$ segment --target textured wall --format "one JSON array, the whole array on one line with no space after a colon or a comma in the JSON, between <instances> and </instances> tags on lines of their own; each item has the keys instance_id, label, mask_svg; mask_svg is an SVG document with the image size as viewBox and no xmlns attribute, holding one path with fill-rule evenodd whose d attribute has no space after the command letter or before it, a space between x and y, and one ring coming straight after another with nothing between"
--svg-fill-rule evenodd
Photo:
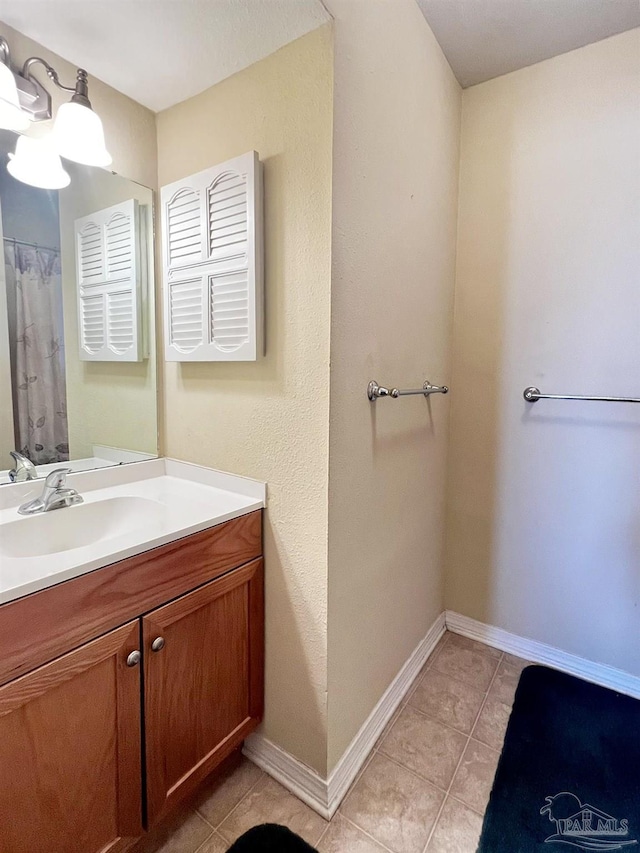
<instances>
[{"instance_id":1,"label":"textured wall","mask_svg":"<svg viewBox=\"0 0 640 853\"><path fill-rule=\"evenodd\" d=\"M427 378L441 384L449 380L455 256L460 90L442 53L414 0L331 1L328 6L335 17L335 78L329 502L329 769L334 765L443 606L444 503L449 401L447 397L368 401L365 392L369 379L416 388Z\"/></svg>"},{"instance_id":2,"label":"textured wall","mask_svg":"<svg viewBox=\"0 0 640 853\"><path fill-rule=\"evenodd\" d=\"M164 449L167 455L268 481L265 539L266 571L266 700L265 735L322 773L326 766L327 497L329 368L332 86L331 28L326 25L199 95L158 115L159 184L164 185L255 148L264 164L266 264L266 356L255 363L165 364Z\"/></svg>"},{"instance_id":3,"label":"textured wall","mask_svg":"<svg viewBox=\"0 0 640 853\"><path fill-rule=\"evenodd\" d=\"M616 404L541 401L531 405L522 401L522 390L533 383L548 393L640 394L640 167L640 30L634 30L464 91L463 120L449 493L446 607L520 634L640 675L640 614L640 407Z\"/></svg>"}]
</instances>

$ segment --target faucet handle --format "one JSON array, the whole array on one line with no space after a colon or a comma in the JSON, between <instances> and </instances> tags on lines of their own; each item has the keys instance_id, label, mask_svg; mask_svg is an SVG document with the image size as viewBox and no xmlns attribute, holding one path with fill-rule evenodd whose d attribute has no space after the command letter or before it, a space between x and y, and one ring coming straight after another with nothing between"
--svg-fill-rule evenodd
<instances>
[{"instance_id":1,"label":"faucet handle","mask_svg":"<svg viewBox=\"0 0 640 853\"><path fill-rule=\"evenodd\" d=\"M15 467L9 471L9 479L13 482L19 482L27 480L32 480L37 478L37 472L36 467L30 459L26 456L17 451L8 451L15 462Z\"/></svg>"},{"instance_id":2,"label":"faucet handle","mask_svg":"<svg viewBox=\"0 0 640 853\"><path fill-rule=\"evenodd\" d=\"M45 483L46 487L51 488L56 490L65 486L66 476L71 472L72 468L59 468L52 471L46 476Z\"/></svg>"}]
</instances>

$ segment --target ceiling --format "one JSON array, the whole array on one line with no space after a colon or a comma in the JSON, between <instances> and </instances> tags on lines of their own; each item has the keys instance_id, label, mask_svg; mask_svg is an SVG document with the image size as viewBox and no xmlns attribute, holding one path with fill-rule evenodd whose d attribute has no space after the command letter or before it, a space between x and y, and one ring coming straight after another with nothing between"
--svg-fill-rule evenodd
<instances>
[{"instance_id":1,"label":"ceiling","mask_svg":"<svg viewBox=\"0 0 640 853\"><path fill-rule=\"evenodd\" d=\"M6 23L154 111L160 111L201 92L331 19L322 0L0 0L0 20ZM461 85L465 88L640 25L640 0L417 0Z\"/></svg>"},{"instance_id":2,"label":"ceiling","mask_svg":"<svg viewBox=\"0 0 640 853\"><path fill-rule=\"evenodd\" d=\"M154 111L161 111L206 89L223 79L269 55L279 48L328 21L330 17L320 0L0 0L0 19L59 55Z\"/></svg>"},{"instance_id":3,"label":"ceiling","mask_svg":"<svg viewBox=\"0 0 640 853\"><path fill-rule=\"evenodd\" d=\"M416 0L431 27L461 85L465 88L597 41L618 33L640 26L640 0Z\"/></svg>"}]
</instances>

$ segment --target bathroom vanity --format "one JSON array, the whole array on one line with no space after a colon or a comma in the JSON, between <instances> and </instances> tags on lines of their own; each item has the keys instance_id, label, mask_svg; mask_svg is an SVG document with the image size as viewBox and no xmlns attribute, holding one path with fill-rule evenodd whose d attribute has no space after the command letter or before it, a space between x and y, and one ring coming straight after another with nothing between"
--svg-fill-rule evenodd
<instances>
[{"instance_id":1,"label":"bathroom vanity","mask_svg":"<svg viewBox=\"0 0 640 853\"><path fill-rule=\"evenodd\" d=\"M60 546L53 532L34 527L34 541L9 525L28 525L37 519L15 519L7 497L0 511L0 749L0 849L5 853L114 853L127 850L211 773L260 722L263 705L263 630L262 485L164 459L107 471L73 475L73 484L85 497L85 504L47 513L46 522L75 523L92 530L86 507L97 506L91 517L105 508L105 501L124 500L122 525L111 518L112 535L49 554L34 553ZM140 527L128 529L123 520L141 510ZM14 501L23 498L27 483L17 490Z\"/></svg>"}]
</instances>

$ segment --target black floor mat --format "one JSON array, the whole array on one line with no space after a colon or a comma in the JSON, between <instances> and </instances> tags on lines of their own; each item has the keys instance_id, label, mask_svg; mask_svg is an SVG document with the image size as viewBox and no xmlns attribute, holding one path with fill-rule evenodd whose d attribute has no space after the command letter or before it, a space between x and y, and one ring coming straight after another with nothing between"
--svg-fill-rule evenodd
<instances>
[{"instance_id":1,"label":"black floor mat","mask_svg":"<svg viewBox=\"0 0 640 853\"><path fill-rule=\"evenodd\" d=\"M518 688L483 827L478 853L550 853L554 850L636 850L640 851L640 701L544 667L532 666L524 669Z\"/></svg>"}]
</instances>

